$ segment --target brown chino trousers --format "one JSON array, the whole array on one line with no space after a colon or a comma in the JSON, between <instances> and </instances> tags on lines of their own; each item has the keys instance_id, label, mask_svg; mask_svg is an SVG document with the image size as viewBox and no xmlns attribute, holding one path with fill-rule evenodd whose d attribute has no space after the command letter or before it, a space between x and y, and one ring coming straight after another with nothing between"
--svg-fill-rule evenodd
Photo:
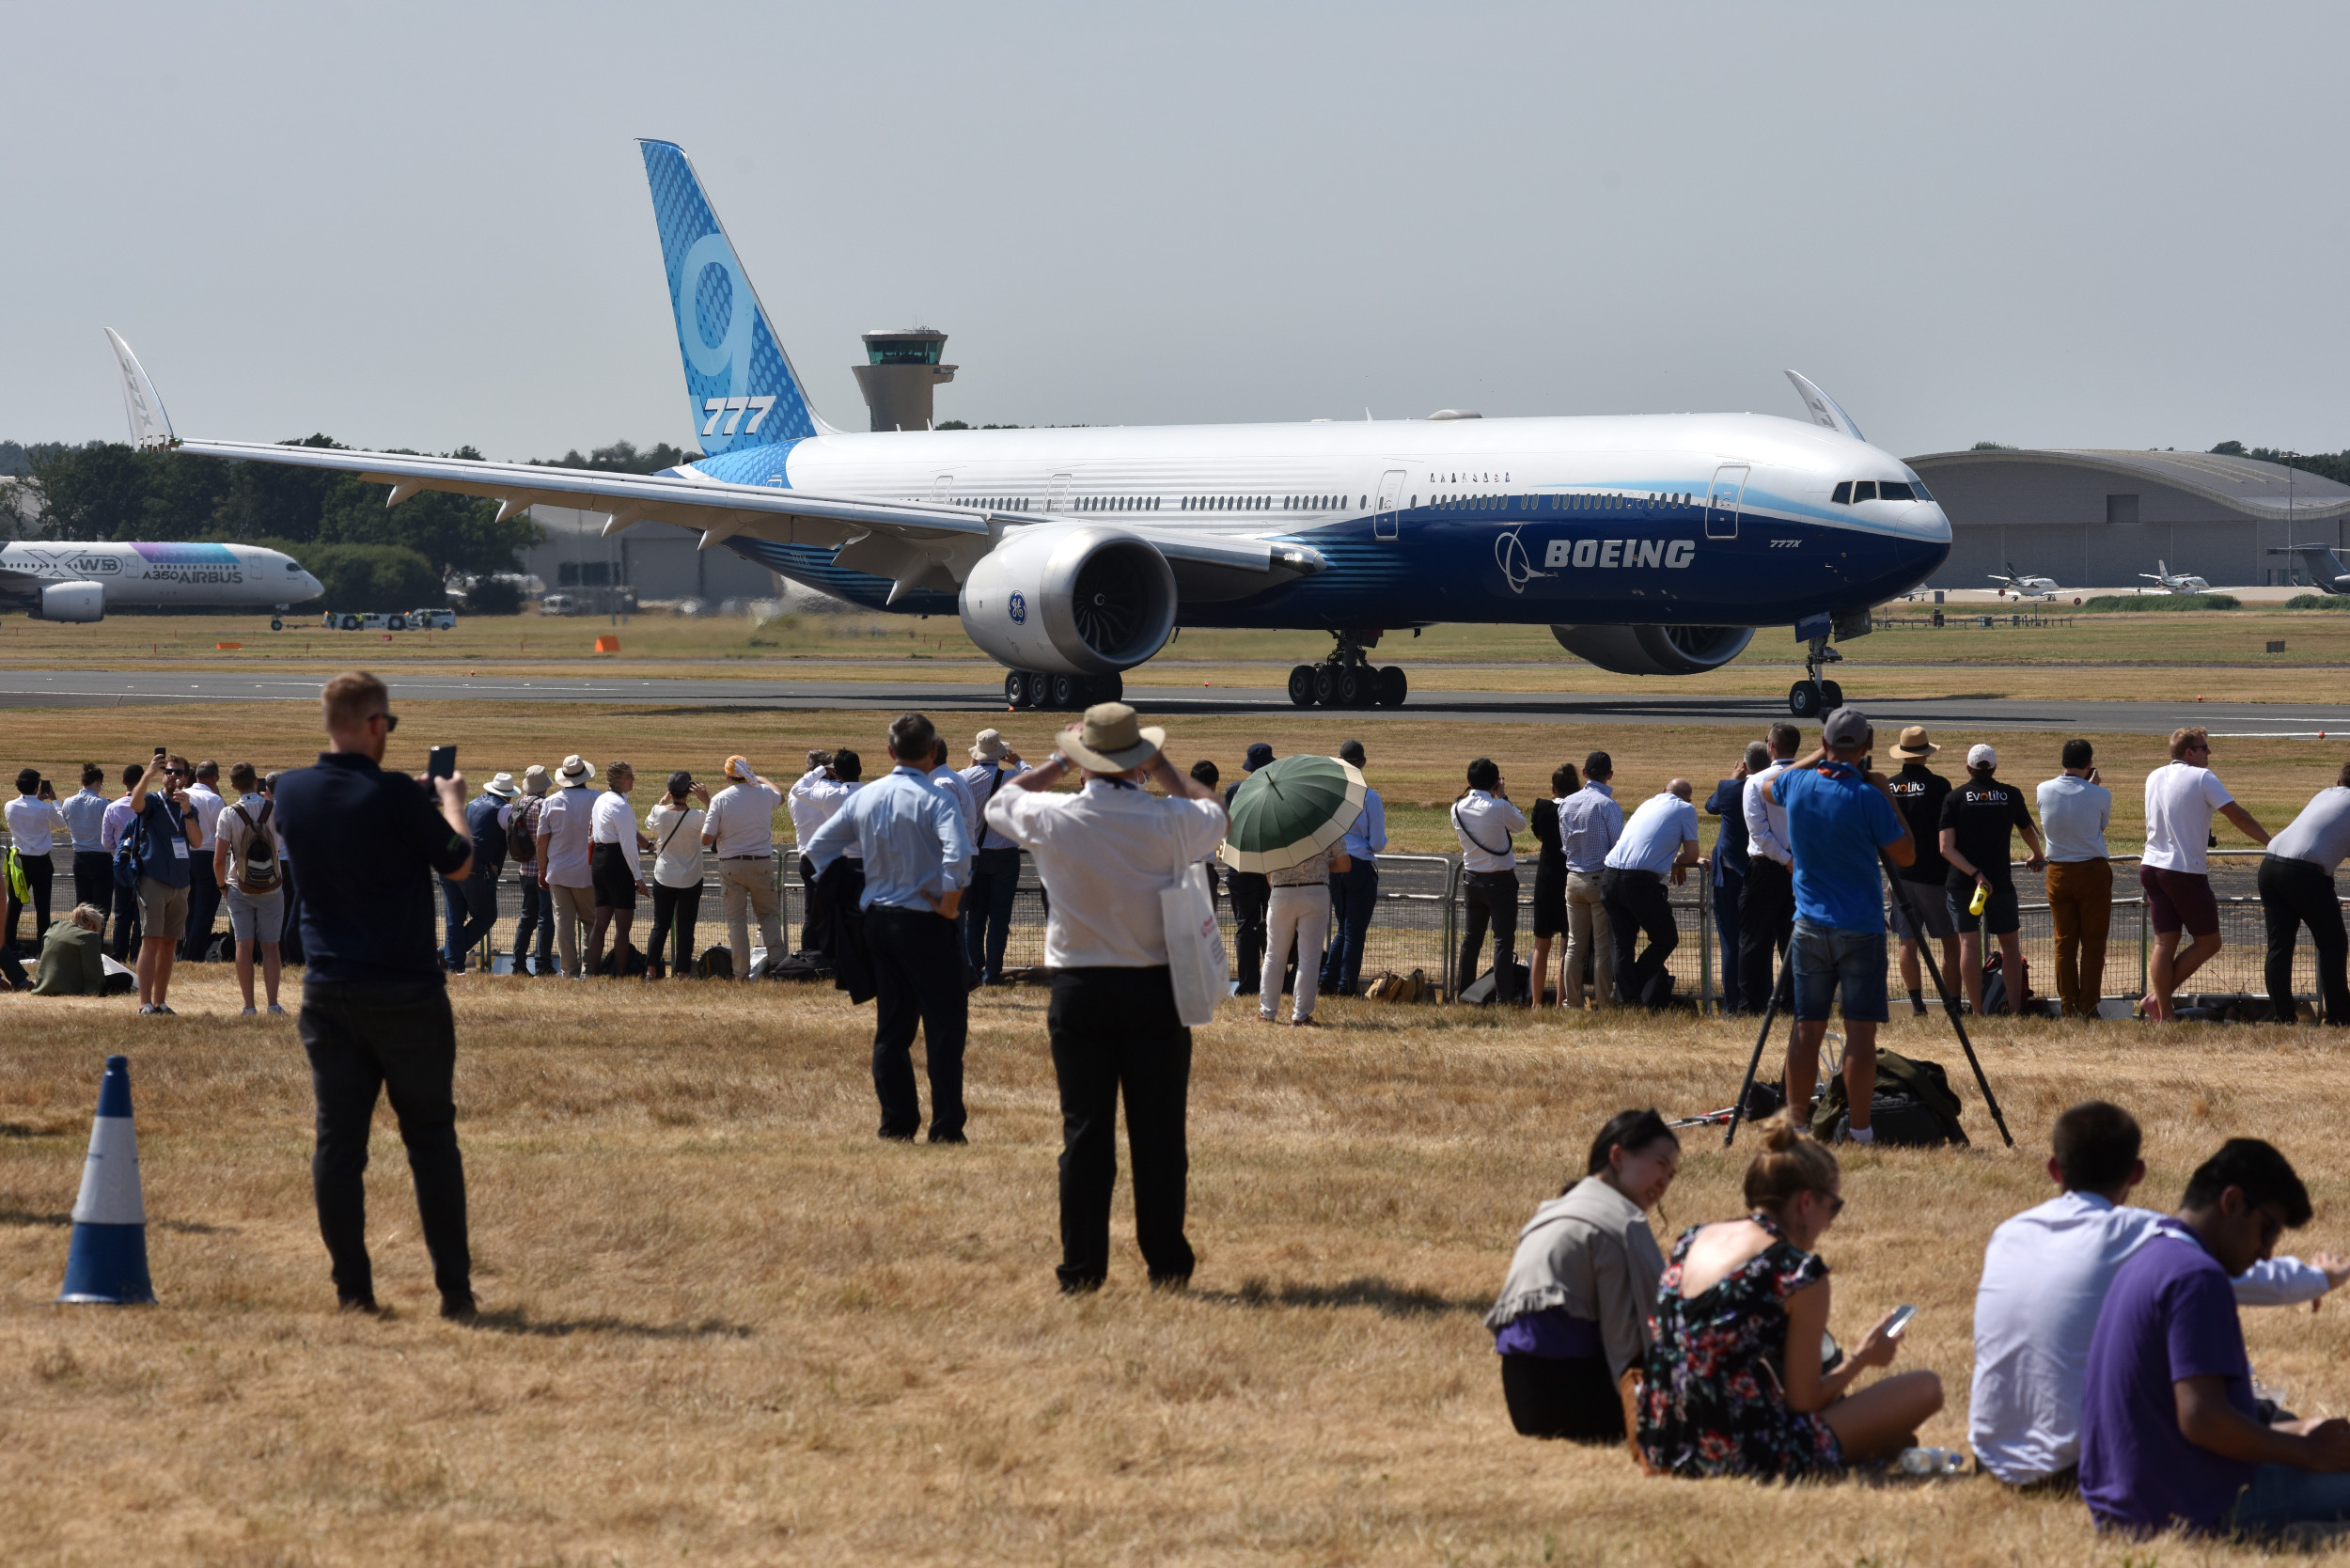
<instances>
[{"instance_id":1,"label":"brown chino trousers","mask_svg":"<svg viewBox=\"0 0 2350 1568\"><path fill-rule=\"evenodd\" d=\"M2056 984L2064 1017L2095 1017L2101 995L2112 902L2112 874L2109 861L2102 857L2083 861L2049 864L2046 870L2046 888L2053 921L2056 954Z\"/></svg>"}]
</instances>

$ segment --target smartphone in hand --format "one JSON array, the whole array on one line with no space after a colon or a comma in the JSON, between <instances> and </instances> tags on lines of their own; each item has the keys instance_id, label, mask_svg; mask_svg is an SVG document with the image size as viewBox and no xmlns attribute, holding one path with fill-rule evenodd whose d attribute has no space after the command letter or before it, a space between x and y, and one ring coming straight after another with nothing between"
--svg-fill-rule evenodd
<instances>
[{"instance_id":1,"label":"smartphone in hand","mask_svg":"<svg viewBox=\"0 0 2350 1568\"><path fill-rule=\"evenodd\" d=\"M1897 1308L1886 1329L1888 1339L1899 1339L1919 1309L1915 1305L1904 1304Z\"/></svg>"},{"instance_id":2,"label":"smartphone in hand","mask_svg":"<svg viewBox=\"0 0 2350 1568\"><path fill-rule=\"evenodd\" d=\"M454 776L457 766L457 745L433 745L430 750L427 771L428 781Z\"/></svg>"}]
</instances>

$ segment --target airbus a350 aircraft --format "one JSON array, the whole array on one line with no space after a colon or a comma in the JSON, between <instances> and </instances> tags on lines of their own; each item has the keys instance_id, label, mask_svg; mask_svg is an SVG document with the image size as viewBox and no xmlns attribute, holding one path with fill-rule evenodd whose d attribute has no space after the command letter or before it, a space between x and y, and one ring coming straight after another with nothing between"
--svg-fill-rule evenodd
<instances>
[{"instance_id":1,"label":"airbus a350 aircraft","mask_svg":"<svg viewBox=\"0 0 2350 1568\"><path fill-rule=\"evenodd\" d=\"M1810 655L1789 704L1801 716L1841 699L1820 673L1839 640L1867 632L1871 608L1921 582L1949 554L1950 525L1913 471L1870 444L1834 400L1794 372L1812 423L1746 415L1483 419L1449 411L1423 421L852 433L819 417L682 149L642 142L693 421L706 458L648 478L357 451L178 439L135 357L116 337L134 441L219 457L350 470L389 486L392 506L426 488L498 499L503 517L540 503L605 511L607 534L648 519L683 525L793 580L874 610L959 616L974 642L1007 666L1006 696L1014 705L1068 708L1104 698L1183 626L1292 629L1328 634L1333 652L1291 673L1297 704L1401 705L1407 677L1369 656L1385 634L1448 621L1548 624L1567 651L1615 672L1687 675L1719 667L1746 648L1758 626L1792 626Z\"/></svg>"},{"instance_id":2,"label":"airbus a350 aircraft","mask_svg":"<svg viewBox=\"0 0 2350 1568\"><path fill-rule=\"evenodd\" d=\"M316 578L282 553L256 546L205 542L87 543L30 541L0 544L0 604L24 608L36 619L65 622L98 622L110 606L266 607L279 613L323 593Z\"/></svg>"}]
</instances>

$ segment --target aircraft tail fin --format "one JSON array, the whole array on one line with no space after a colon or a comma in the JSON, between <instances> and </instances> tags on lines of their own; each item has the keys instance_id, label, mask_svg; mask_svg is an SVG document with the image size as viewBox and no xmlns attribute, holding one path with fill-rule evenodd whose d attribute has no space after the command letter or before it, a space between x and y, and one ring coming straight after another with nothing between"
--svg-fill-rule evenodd
<instances>
[{"instance_id":1,"label":"aircraft tail fin","mask_svg":"<svg viewBox=\"0 0 2350 1568\"><path fill-rule=\"evenodd\" d=\"M683 149L665 140L639 141L649 180L671 305L681 348L691 415L701 450L712 455L808 437L827 428L817 416Z\"/></svg>"},{"instance_id":2,"label":"aircraft tail fin","mask_svg":"<svg viewBox=\"0 0 2350 1568\"><path fill-rule=\"evenodd\" d=\"M127 342L110 327L102 329L117 356L123 378L123 392L132 446L144 449L170 447L176 439L166 413L152 384Z\"/></svg>"}]
</instances>

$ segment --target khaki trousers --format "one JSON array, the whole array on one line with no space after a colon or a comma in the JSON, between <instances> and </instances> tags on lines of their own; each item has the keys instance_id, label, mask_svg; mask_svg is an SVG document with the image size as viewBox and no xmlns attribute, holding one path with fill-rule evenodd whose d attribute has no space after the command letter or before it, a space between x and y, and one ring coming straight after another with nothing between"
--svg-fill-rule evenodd
<instances>
[{"instance_id":1,"label":"khaki trousers","mask_svg":"<svg viewBox=\"0 0 2350 1568\"><path fill-rule=\"evenodd\" d=\"M581 929L592 926L596 900L592 886L572 887L549 883L547 890L552 897L554 922L558 949L560 972L567 978L578 978L581 972L579 945Z\"/></svg>"},{"instance_id":2,"label":"khaki trousers","mask_svg":"<svg viewBox=\"0 0 2350 1568\"><path fill-rule=\"evenodd\" d=\"M771 963L785 954L780 921L781 896L775 885L773 862L768 858L721 860L717 865L734 977L738 980L748 980L751 958L750 917L755 914Z\"/></svg>"},{"instance_id":3,"label":"khaki trousers","mask_svg":"<svg viewBox=\"0 0 2350 1568\"><path fill-rule=\"evenodd\" d=\"M1613 1003L1615 955L1608 917L1604 902L1601 875L1569 871L1566 882L1567 933L1561 998L1564 1007L1582 1008L1585 996L1582 977L1587 953L1591 957L1595 1007L1606 1008ZM1539 999L1540 979L1535 981Z\"/></svg>"},{"instance_id":4,"label":"khaki trousers","mask_svg":"<svg viewBox=\"0 0 2350 1568\"><path fill-rule=\"evenodd\" d=\"M2046 870L2046 888L2053 921L2056 954L2056 984L2064 1017L2094 1017L2100 1001L2112 902L2112 874L2109 861L2101 857L2078 862L2050 863Z\"/></svg>"}]
</instances>

